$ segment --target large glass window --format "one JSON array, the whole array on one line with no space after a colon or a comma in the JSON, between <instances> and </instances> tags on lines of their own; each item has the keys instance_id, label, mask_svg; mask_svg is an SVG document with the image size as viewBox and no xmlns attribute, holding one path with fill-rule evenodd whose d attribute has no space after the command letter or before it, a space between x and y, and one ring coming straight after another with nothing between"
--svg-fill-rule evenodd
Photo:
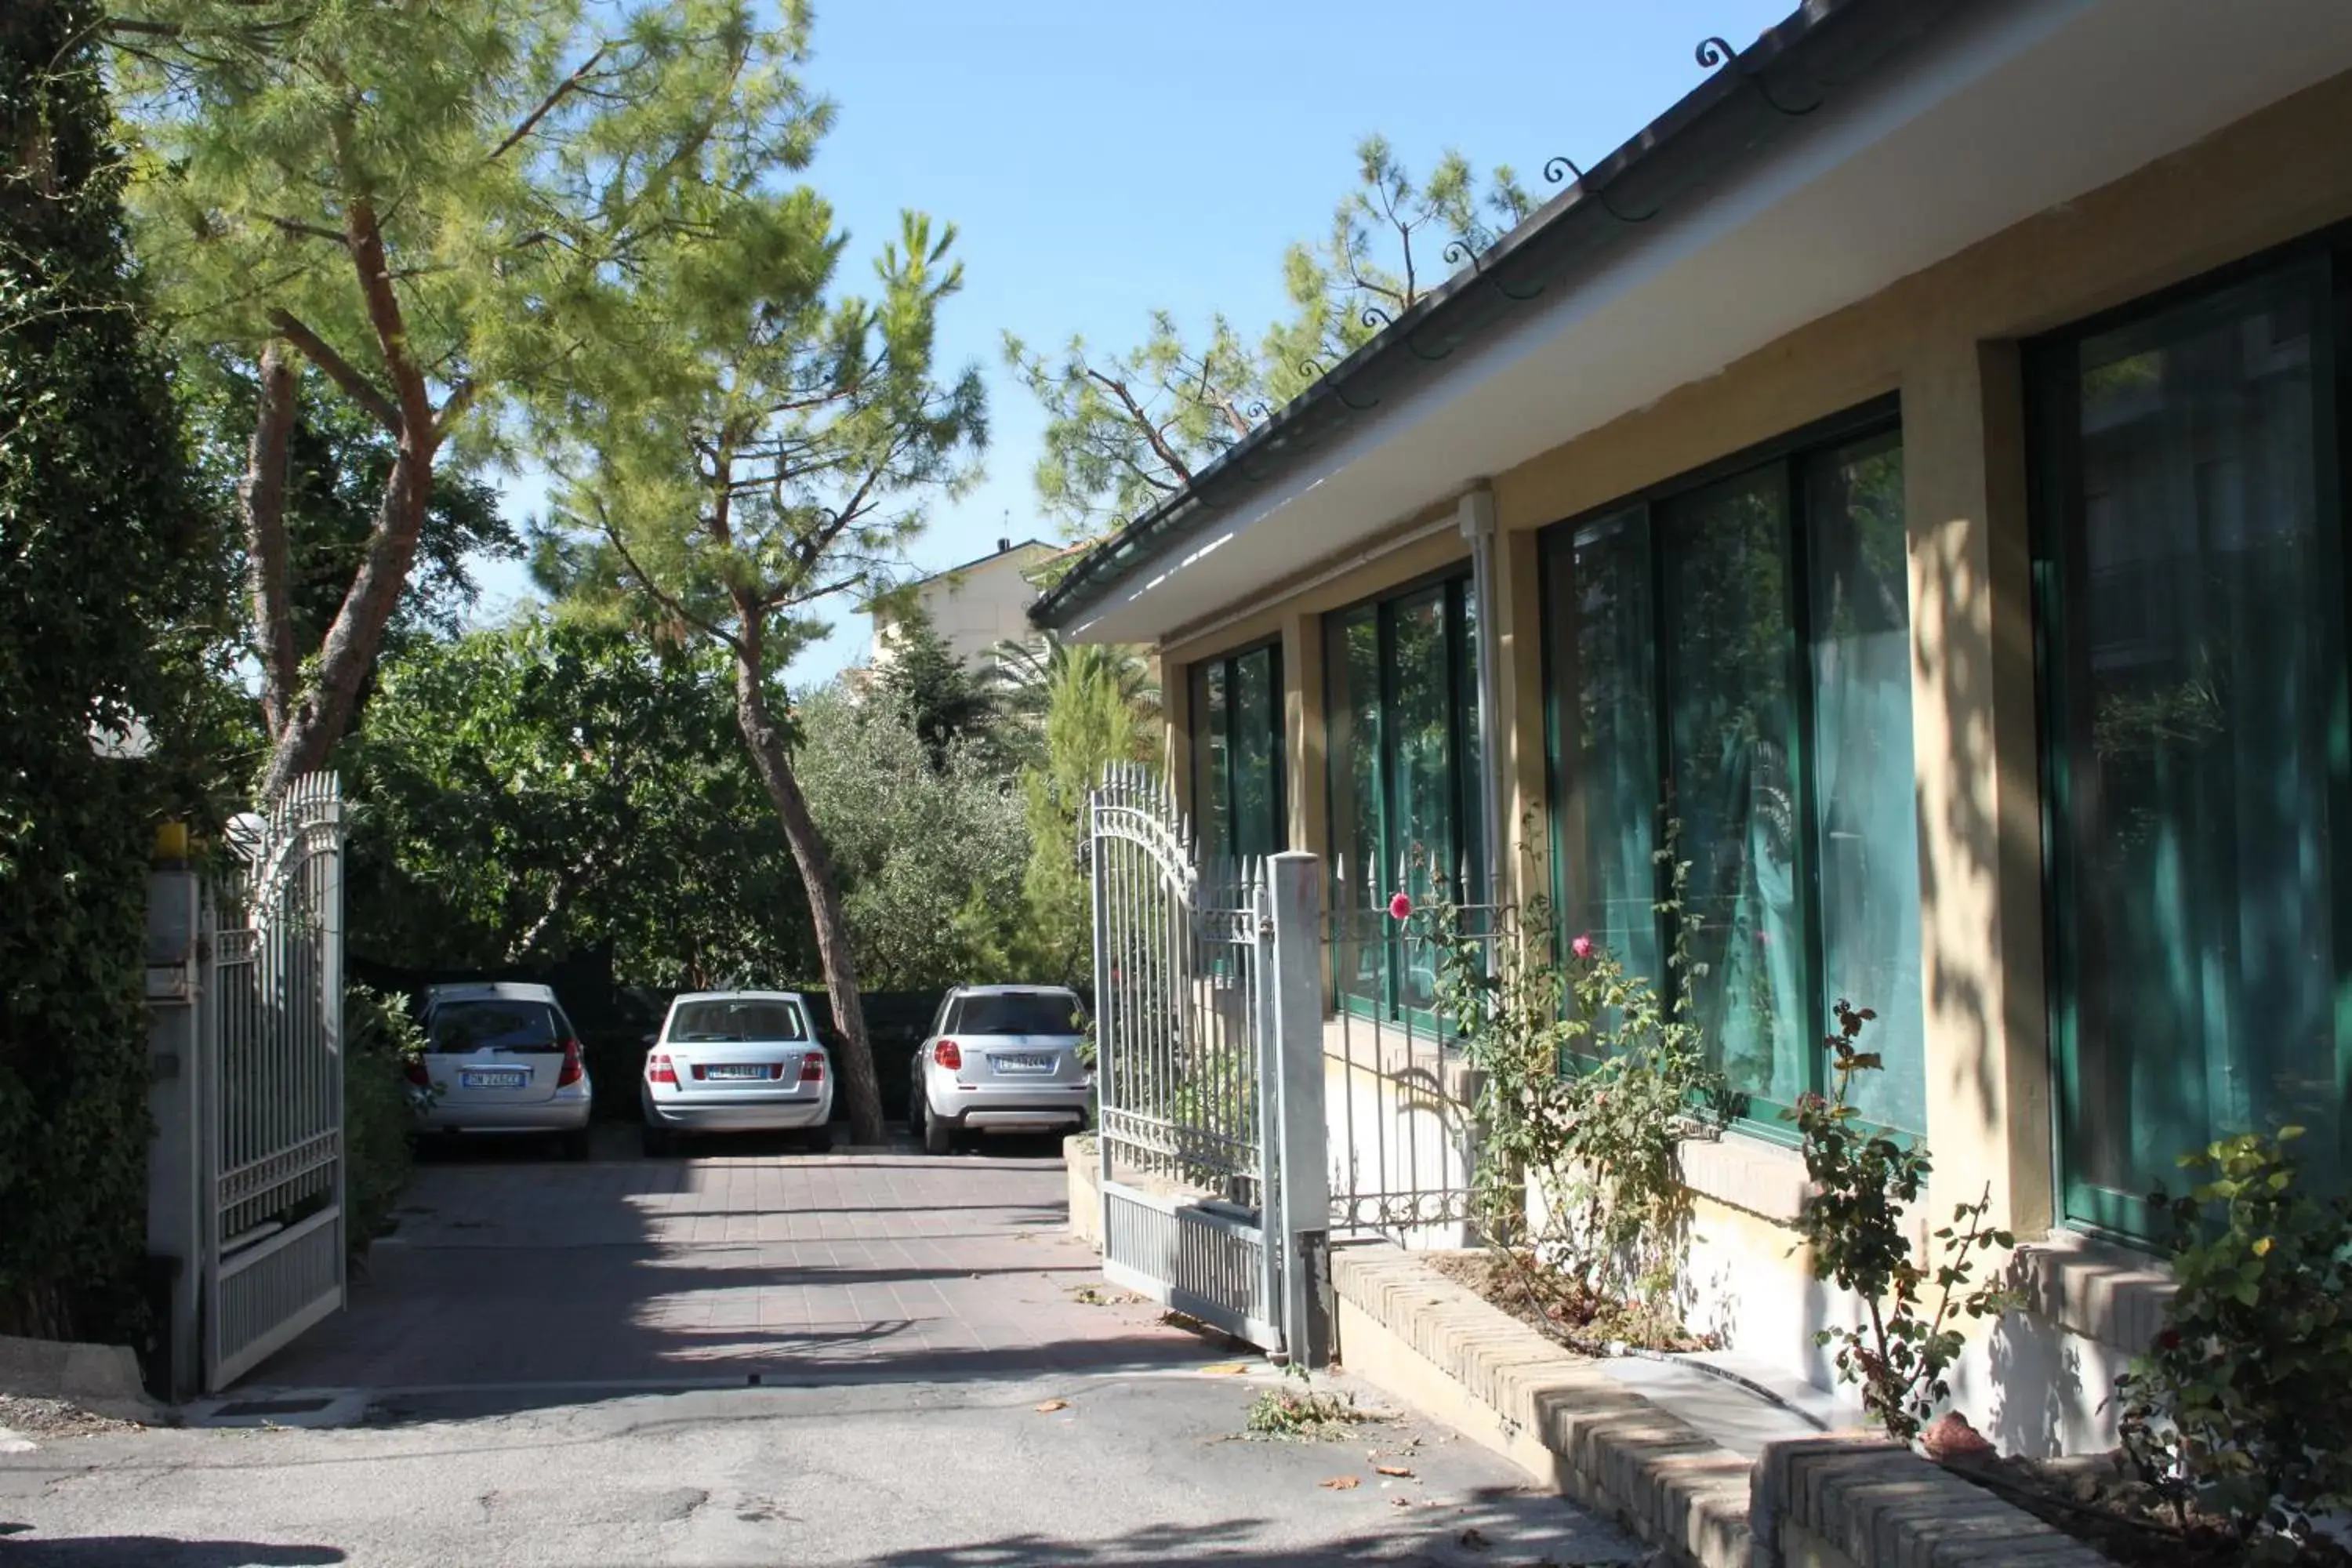
<instances>
[{"instance_id":1,"label":"large glass window","mask_svg":"<svg viewBox=\"0 0 2352 1568\"><path fill-rule=\"evenodd\" d=\"M2316 258L2041 346L2034 360L2038 555L2045 653L2055 1029L2062 1068L2061 1162L2068 1217L2130 1234L2152 1234L2146 1194L2182 1184L2175 1157L2230 1131L2298 1124L2309 1130L2294 1152L2315 1177L2341 1188L2347 1129L2347 972L2339 949L2347 744L2340 447L2331 427L2336 306L2326 261Z\"/></svg>"},{"instance_id":2,"label":"large glass window","mask_svg":"<svg viewBox=\"0 0 2352 1568\"><path fill-rule=\"evenodd\" d=\"M1467 578L1454 578L1325 617L1328 735L1333 868L1332 901L1345 932L1338 988L1350 1005L1384 1015L1434 1006L1435 973L1431 957L1401 942L1385 908L1398 890L1424 904L1444 886L1450 898L1475 904L1486 898L1474 612Z\"/></svg>"},{"instance_id":3,"label":"large glass window","mask_svg":"<svg viewBox=\"0 0 2352 1568\"><path fill-rule=\"evenodd\" d=\"M1279 852L1286 842L1286 803L1283 774L1283 692L1278 647L1269 645L1192 665L1190 670L1192 812L1202 850L1212 857L1258 857Z\"/></svg>"},{"instance_id":4,"label":"large glass window","mask_svg":"<svg viewBox=\"0 0 2352 1568\"><path fill-rule=\"evenodd\" d=\"M1881 415L1551 531L1545 540L1549 680L1551 691L1555 866L1562 941L1589 933L1669 994L1682 986L1713 1058L1761 1129L1782 1131L1776 1111L1825 1083L1824 1037L1840 997L1878 1012L1871 1040L1886 1068L1856 1087L1866 1116L1911 1131L1924 1128L1924 1051L1901 444L1891 416ZM1657 908L1672 884L1658 857L1669 830L1688 876L1679 917ZM1666 972L1673 918L1687 921L1692 965L1682 974Z\"/></svg>"}]
</instances>

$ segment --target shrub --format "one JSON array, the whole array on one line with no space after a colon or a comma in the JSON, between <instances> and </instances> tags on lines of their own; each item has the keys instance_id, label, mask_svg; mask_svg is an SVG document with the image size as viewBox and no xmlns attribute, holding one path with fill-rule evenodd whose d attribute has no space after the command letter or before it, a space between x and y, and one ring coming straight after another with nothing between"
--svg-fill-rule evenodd
<instances>
[{"instance_id":1,"label":"shrub","mask_svg":"<svg viewBox=\"0 0 2352 1568\"><path fill-rule=\"evenodd\" d=\"M1903 1216L1925 1189L1932 1166L1924 1146L1863 1123L1848 1099L1853 1075L1883 1068L1880 1056L1855 1048L1862 1028L1876 1016L1841 1000L1834 1006L1840 1032L1823 1042L1834 1058L1832 1095L1806 1094L1787 1116L1799 1125L1807 1173L1817 1190L1795 1226L1811 1248L1811 1272L1857 1294L1864 1310L1862 1325L1820 1330L1815 1342L1838 1345L1835 1363L1841 1381L1859 1384L1865 1408L1896 1441L1912 1440L1949 1394L1947 1374L1965 1346L1959 1319L1992 1316L2012 1303L2012 1293L1997 1281L1972 1282L1977 1255L1990 1247L2013 1246L2011 1234L1989 1226L1990 1185L1977 1202L1955 1206L1953 1224L1935 1232L1943 1258L1932 1274L1914 1258Z\"/></svg>"},{"instance_id":2,"label":"shrub","mask_svg":"<svg viewBox=\"0 0 2352 1568\"><path fill-rule=\"evenodd\" d=\"M2352 1508L2352 1202L2318 1199L2301 1186L2286 1147L2304 1130L2287 1126L2273 1138L2248 1134L2224 1139L2181 1159L2183 1167L2209 1176L2184 1197L2154 1196L2170 1216L2176 1292L2157 1341L2118 1382L2123 1446L2144 1476L2185 1513L2190 1503L2237 1535L2252 1561L2290 1560L2313 1538L2315 1516Z\"/></svg>"},{"instance_id":3,"label":"shrub","mask_svg":"<svg viewBox=\"0 0 2352 1568\"><path fill-rule=\"evenodd\" d=\"M345 988L343 1088L344 1104L345 1222L348 1249L356 1256L394 1227L394 1210L412 1174L413 1089L404 1076L407 1064L421 1055L425 1041L403 998L353 984Z\"/></svg>"},{"instance_id":4,"label":"shrub","mask_svg":"<svg viewBox=\"0 0 2352 1568\"><path fill-rule=\"evenodd\" d=\"M1481 1081L1475 1110L1483 1134L1474 1199L1476 1226L1538 1310L1554 1322L1591 1327L1598 1336L1670 1345L1684 1339L1674 1299L1687 1230L1688 1199L1678 1165L1679 1142L1698 1122L1718 1119L1726 1095L1721 1079L1706 1065L1700 1029L1687 1016L1688 980L1701 973L1690 961L1681 899L1688 864L1678 859L1671 824L1658 860L1669 868L1670 895L1656 907L1675 920L1678 936L1669 961L1686 979L1672 1005L1589 936L1574 939L1564 968L1555 959L1556 927L1549 900L1536 896L1517 911L1496 910L1482 933L1462 909L1442 900L1427 919L1438 952L1440 1002Z\"/></svg>"}]
</instances>

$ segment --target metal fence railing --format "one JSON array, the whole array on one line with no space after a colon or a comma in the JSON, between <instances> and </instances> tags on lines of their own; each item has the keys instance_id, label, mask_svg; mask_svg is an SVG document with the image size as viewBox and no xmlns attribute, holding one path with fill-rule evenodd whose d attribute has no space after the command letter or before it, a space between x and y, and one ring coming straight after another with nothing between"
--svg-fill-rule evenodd
<instances>
[{"instance_id":1,"label":"metal fence railing","mask_svg":"<svg viewBox=\"0 0 2352 1568\"><path fill-rule=\"evenodd\" d=\"M1381 1234L1410 1247L1466 1245L1476 1175L1475 1074L1443 1004L1441 957L1424 918L1400 921L1383 910L1346 909L1327 914L1325 946L1329 988L1325 1038L1332 1223L1335 1233ZM1480 946L1489 943L1490 911L1483 906L1460 910L1461 928Z\"/></svg>"}]
</instances>

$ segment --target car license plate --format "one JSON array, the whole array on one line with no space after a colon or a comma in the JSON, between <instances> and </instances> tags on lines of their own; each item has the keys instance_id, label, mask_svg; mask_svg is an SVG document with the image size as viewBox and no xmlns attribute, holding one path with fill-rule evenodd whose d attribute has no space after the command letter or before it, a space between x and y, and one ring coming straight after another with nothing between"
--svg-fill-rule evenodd
<instances>
[{"instance_id":1,"label":"car license plate","mask_svg":"<svg viewBox=\"0 0 2352 1568\"><path fill-rule=\"evenodd\" d=\"M767 1079L773 1075L772 1066L761 1064L721 1064L709 1066L707 1070L708 1079L718 1080Z\"/></svg>"},{"instance_id":2,"label":"car license plate","mask_svg":"<svg viewBox=\"0 0 2352 1568\"><path fill-rule=\"evenodd\" d=\"M1024 1072L1041 1072L1053 1070L1055 1057L1045 1054L1025 1053L1010 1053L991 1056L992 1064L1000 1071Z\"/></svg>"},{"instance_id":3,"label":"car license plate","mask_svg":"<svg viewBox=\"0 0 2352 1568\"><path fill-rule=\"evenodd\" d=\"M516 1089L523 1087L530 1076L525 1070L460 1071L460 1086L468 1089Z\"/></svg>"}]
</instances>

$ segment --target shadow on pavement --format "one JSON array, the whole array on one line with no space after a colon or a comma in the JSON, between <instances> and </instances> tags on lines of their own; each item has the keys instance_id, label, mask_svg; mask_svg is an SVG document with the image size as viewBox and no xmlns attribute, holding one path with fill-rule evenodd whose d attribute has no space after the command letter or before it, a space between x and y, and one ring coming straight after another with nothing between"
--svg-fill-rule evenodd
<instances>
[{"instance_id":1,"label":"shadow on pavement","mask_svg":"<svg viewBox=\"0 0 2352 1568\"><path fill-rule=\"evenodd\" d=\"M730 1376L719 1372L697 1381L604 1382L594 1379L514 1387L489 1383L401 1389L383 1394L370 1404L367 1425L386 1427L524 1414L551 1406L592 1404L612 1399L684 1395L720 1389L788 1390L835 1387L875 1387L932 1383L983 1383L1157 1371L1185 1363L1233 1362L1238 1352L1199 1336L1158 1332L1089 1342L1083 1352L1065 1344L995 1351L948 1352L916 1350L835 1358L796 1356L793 1335L767 1336L742 1345L741 1363L758 1369ZM907 1331L907 1325L884 1325L853 1337L874 1344Z\"/></svg>"},{"instance_id":2,"label":"shadow on pavement","mask_svg":"<svg viewBox=\"0 0 2352 1568\"><path fill-rule=\"evenodd\" d=\"M815 1158L803 1133L773 1132L692 1135L680 1139L677 1154L648 1157L638 1153L638 1131L634 1123L598 1122L591 1128L598 1159L782 1159ZM1063 1135L1006 1132L966 1135L950 1155L924 1155L904 1123L892 1122L886 1131L887 1160L908 1168L927 1169L967 1162L1061 1161ZM418 1141L415 1152L419 1165L522 1165L562 1163L560 1142L554 1136L444 1134ZM847 1126L836 1122L831 1130L837 1147L846 1148L851 1141Z\"/></svg>"},{"instance_id":3,"label":"shadow on pavement","mask_svg":"<svg viewBox=\"0 0 2352 1568\"><path fill-rule=\"evenodd\" d=\"M1481 1489L1461 1503L1431 1509L1398 1509L1377 1528L1303 1540L1301 1519L1235 1518L1200 1527L1153 1525L1108 1538L1077 1539L1078 1524L1067 1534L1019 1534L956 1546L900 1551L865 1559L870 1568L1092 1568L1096 1565L1215 1563L1230 1568L1303 1568L1381 1563L1443 1565L1507 1564L1514 1568L1631 1568L1654 1561L1650 1552L1629 1548L1625 1537L1556 1497L1517 1489Z\"/></svg>"},{"instance_id":4,"label":"shadow on pavement","mask_svg":"<svg viewBox=\"0 0 2352 1568\"><path fill-rule=\"evenodd\" d=\"M762 1140L709 1139L671 1158L642 1157L631 1128L602 1130L593 1160L573 1163L530 1141L463 1144L424 1163L399 1210L401 1227L354 1273L347 1308L257 1369L228 1398L379 1390L374 1422L522 1411L610 1397L698 1388L982 1381L1120 1371L1231 1358L1233 1351L1160 1322L1158 1309L1104 1286L1096 1255L1064 1234L1067 1194L1057 1139L991 1139L1003 1154L813 1154Z\"/></svg>"},{"instance_id":5,"label":"shadow on pavement","mask_svg":"<svg viewBox=\"0 0 2352 1568\"><path fill-rule=\"evenodd\" d=\"M0 1559L14 1568L112 1568L133 1563L144 1568L299 1568L303 1565L343 1563L349 1556L340 1548L316 1545L283 1545L232 1541L176 1541L156 1537L115 1535L67 1538L29 1538L30 1525L0 1523Z\"/></svg>"}]
</instances>

